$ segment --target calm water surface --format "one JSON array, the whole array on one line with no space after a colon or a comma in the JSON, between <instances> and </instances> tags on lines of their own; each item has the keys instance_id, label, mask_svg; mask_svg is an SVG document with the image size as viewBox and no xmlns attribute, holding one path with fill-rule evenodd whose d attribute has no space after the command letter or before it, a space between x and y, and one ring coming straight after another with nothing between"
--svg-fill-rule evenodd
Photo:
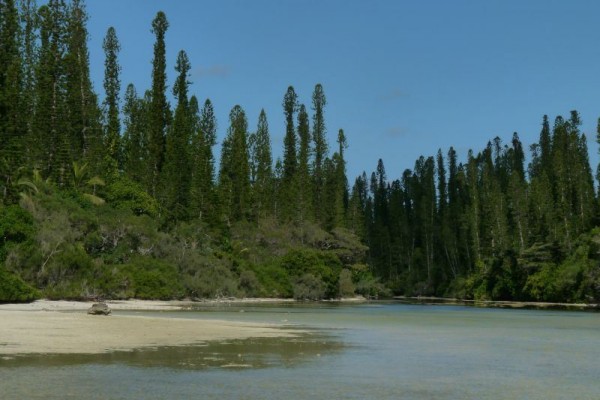
<instances>
[{"instance_id":1,"label":"calm water surface","mask_svg":"<svg viewBox=\"0 0 600 400\"><path fill-rule=\"evenodd\" d=\"M25 357L0 360L0 399L346 399L600 399L600 313L490 309L455 306L430 306L389 303L356 305L321 305L206 307L192 311L151 314L189 318L241 320L251 322L283 323L307 328L309 333L302 338L236 341L183 348L169 348L94 356Z\"/></svg>"}]
</instances>

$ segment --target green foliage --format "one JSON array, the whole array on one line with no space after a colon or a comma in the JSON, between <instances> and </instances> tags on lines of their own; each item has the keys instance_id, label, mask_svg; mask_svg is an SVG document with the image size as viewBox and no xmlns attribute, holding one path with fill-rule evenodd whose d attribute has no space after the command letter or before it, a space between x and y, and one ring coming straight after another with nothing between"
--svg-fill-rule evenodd
<instances>
[{"instance_id":1,"label":"green foliage","mask_svg":"<svg viewBox=\"0 0 600 400\"><path fill-rule=\"evenodd\" d=\"M156 197L160 174L162 170L165 153L165 139L168 125L171 117L171 113L166 96L166 52L165 35L169 25L165 14L160 10L152 22L152 31L155 35L156 40L154 46L154 55L152 63L152 84L151 95L149 105L148 122L147 159L146 168L144 175L149 193Z\"/></svg>"},{"instance_id":2,"label":"green foliage","mask_svg":"<svg viewBox=\"0 0 600 400\"><path fill-rule=\"evenodd\" d=\"M530 299L540 301L567 302L593 302L599 300L598 291L600 283L600 268L598 267L600 243L600 232L597 228L591 234L581 236L578 241L578 245L574 252L562 262L558 264L547 263L528 276L524 289L525 293Z\"/></svg>"},{"instance_id":3,"label":"green foliage","mask_svg":"<svg viewBox=\"0 0 600 400\"><path fill-rule=\"evenodd\" d=\"M19 206L13 205L14 206L0 207L0 262L4 261L10 248L17 244L31 240L35 233L35 228L31 214L24 210Z\"/></svg>"},{"instance_id":4,"label":"green foliage","mask_svg":"<svg viewBox=\"0 0 600 400\"><path fill-rule=\"evenodd\" d=\"M239 281L225 264L216 262L213 262L202 265L193 275L184 275L184 284L187 294L193 298L210 298L235 297L242 294L238 287Z\"/></svg>"},{"instance_id":5,"label":"green foliage","mask_svg":"<svg viewBox=\"0 0 600 400\"><path fill-rule=\"evenodd\" d=\"M296 277L296 285L307 285L315 290L319 288L312 286L313 278L323 282L323 295L330 297L337 297L338 293L338 280L342 267L341 263L336 255L331 253L308 249L297 249L291 251L280 259L280 264L288 273L292 277Z\"/></svg>"},{"instance_id":6,"label":"green foliage","mask_svg":"<svg viewBox=\"0 0 600 400\"><path fill-rule=\"evenodd\" d=\"M136 215L146 215L154 217L158 214L158 204L156 200L143 190L141 185L123 176L110 183L106 188L105 197L109 204L113 207L120 210L126 210L130 211Z\"/></svg>"},{"instance_id":7,"label":"green foliage","mask_svg":"<svg viewBox=\"0 0 600 400\"><path fill-rule=\"evenodd\" d=\"M230 113L230 125L227 136L223 142L221 157L221 166L219 174L219 193L224 213L224 218L228 226L233 222L241 221L248 216L250 205L250 172L249 155L247 143L247 119L244 111L239 105L235 105Z\"/></svg>"},{"instance_id":8,"label":"green foliage","mask_svg":"<svg viewBox=\"0 0 600 400\"><path fill-rule=\"evenodd\" d=\"M340 272L339 279L339 293L338 291L340 297L349 297L354 295L355 290L355 286L352 279L352 273L349 269L344 269Z\"/></svg>"},{"instance_id":9,"label":"green foliage","mask_svg":"<svg viewBox=\"0 0 600 400\"><path fill-rule=\"evenodd\" d=\"M157 298L256 295L318 299L357 292L368 296L384 296L388 288L399 294L446 295L479 299L523 299L553 301L598 301L600 296L599 231L590 231L598 221L599 208L579 113L571 111L568 119L556 117L553 127L544 115L539 139L528 158L516 132L506 144L496 137L479 152L470 151L462 164L453 148L434 157L421 157L396 180L389 178L380 159L373 174L358 177L349 197L345 155L347 140L342 128L338 131L336 152L328 154L324 109L327 103L321 83L316 85L312 97L312 118L290 85L282 102L285 121L282 160L273 161L266 113L262 109L255 134L249 132L245 111L238 105L231 110L228 132L223 144L217 181L213 148L217 142L217 123L212 103L207 99L201 111L196 96L188 97L190 64L184 50L178 55L173 93L178 102L174 111L167 100L166 47L167 17L159 11L151 24L155 37L151 88L140 97L131 84L124 95L122 135L119 117L119 44L114 29L110 28L102 45L105 53L104 106L102 112L90 78L86 6L81 0L49 0L36 11L30 1L18 9L12 0L0 5L0 196L0 261L17 276L52 298L105 296ZM526 173L525 159L531 160Z\"/></svg>"},{"instance_id":10,"label":"green foliage","mask_svg":"<svg viewBox=\"0 0 600 400\"><path fill-rule=\"evenodd\" d=\"M0 265L0 302L27 302L35 300L40 297L40 293L35 289L26 283L18 276L7 271L4 267Z\"/></svg>"},{"instance_id":11,"label":"green foliage","mask_svg":"<svg viewBox=\"0 0 600 400\"><path fill-rule=\"evenodd\" d=\"M239 283L239 287L245 297L258 297L261 292L261 285L253 270L245 270L240 273Z\"/></svg>"},{"instance_id":12,"label":"green foliage","mask_svg":"<svg viewBox=\"0 0 600 400\"><path fill-rule=\"evenodd\" d=\"M105 53L105 71L103 84L106 95L104 102L105 110L105 127L104 140L107 150L107 155L113 159L117 165L122 163L121 155L119 149L120 130L119 109L119 104L120 80L119 75L121 68L118 62L118 54L120 50L120 45L114 27L109 27L103 42L103 49Z\"/></svg>"},{"instance_id":13,"label":"green foliage","mask_svg":"<svg viewBox=\"0 0 600 400\"><path fill-rule=\"evenodd\" d=\"M190 142L194 128L193 119L189 105L188 92L188 75L191 67L185 51L181 50L178 56L176 67L179 74L174 87L173 93L178 98L178 102L173 122L167 134L164 166L162 173L162 197L164 201L164 211L168 216L170 220L186 220L189 214L191 181L192 177L192 165L190 161Z\"/></svg>"},{"instance_id":14,"label":"green foliage","mask_svg":"<svg viewBox=\"0 0 600 400\"><path fill-rule=\"evenodd\" d=\"M127 264L123 265L118 268L121 282L125 285L124 290L128 297L143 299L170 299L183 297L184 292L179 277L177 269L173 266L162 261L147 257L136 257Z\"/></svg>"},{"instance_id":15,"label":"green foliage","mask_svg":"<svg viewBox=\"0 0 600 400\"><path fill-rule=\"evenodd\" d=\"M325 283L320 279L316 277L310 273L305 273L295 279L293 293L294 299L299 300L320 300L324 298L326 294Z\"/></svg>"},{"instance_id":16,"label":"green foliage","mask_svg":"<svg viewBox=\"0 0 600 400\"><path fill-rule=\"evenodd\" d=\"M279 298L288 298L293 296L293 286L290 277L289 272L278 263L274 262L269 264L254 267L255 274L262 288L260 292L260 296Z\"/></svg>"}]
</instances>

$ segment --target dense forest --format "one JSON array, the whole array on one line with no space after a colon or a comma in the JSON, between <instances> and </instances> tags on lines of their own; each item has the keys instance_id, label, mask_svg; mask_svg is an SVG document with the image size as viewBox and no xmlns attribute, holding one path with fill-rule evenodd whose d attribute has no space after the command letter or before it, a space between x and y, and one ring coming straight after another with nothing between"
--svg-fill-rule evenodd
<instances>
[{"instance_id":1,"label":"dense forest","mask_svg":"<svg viewBox=\"0 0 600 400\"><path fill-rule=\"evenodd\" d=\"M453 147L432 157L421 157L396 180L388 177L381 159L370 176L363 172L350 188L346 173L347 138L341 128L332 136L325 119L327 103L323 85L316 84L309 103L304 105L291 85L281 99L286 126L281 159L274 159L266 110L260 112L254 129L240 104L231 109L225 137L218 141L214 105L191 94L190 79L191 60L180 50L170 87L166 67L167 16L160 11L148 27L155 38L150 89L139 90L129 83L122 91L119 60L120 46L116 30L108 27L103 44L105 54L104 99L95 94L90 77L86 10L83 0L50 0L39 8L33 0L0 0L0 301L25 301L37 298L200 298L230 296L260 296L317 299L347 296L432 295L465 298L597 302L600 297L600 239L598 198L578 113L572 110L569 119L543 117L539 141L526 152L516 132L507 145L496 137L478 153L471 151L461 163ZM220 160L213 154L220 144Z\"/></svg>"}]
</instances>

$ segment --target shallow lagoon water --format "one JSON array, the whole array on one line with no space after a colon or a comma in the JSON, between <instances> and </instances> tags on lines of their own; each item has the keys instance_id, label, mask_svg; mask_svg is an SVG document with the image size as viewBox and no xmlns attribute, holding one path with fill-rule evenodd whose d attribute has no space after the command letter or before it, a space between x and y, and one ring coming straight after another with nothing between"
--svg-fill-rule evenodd
<instances>
[{"instance_id":1,"label":"shallow lagoon water","mask_svg":"<svg viewBox=\"0 0 600 400\"><path fill-rule=\"evenodd\" d=\"M0 361L0 399L283 399L312 399L316 398L361 399L600 399L600 313L582 312L492 309L441 305L432 306L391 303L369 303L356 305L314 304L302 305L207 306L184 312L150 313L167 317L237 320L251 322L282 323L307 329L307 334L295 339L266 339L213 343L203 346L158 349L91 356L30 356Z\"/></svg>"}]
</instances>

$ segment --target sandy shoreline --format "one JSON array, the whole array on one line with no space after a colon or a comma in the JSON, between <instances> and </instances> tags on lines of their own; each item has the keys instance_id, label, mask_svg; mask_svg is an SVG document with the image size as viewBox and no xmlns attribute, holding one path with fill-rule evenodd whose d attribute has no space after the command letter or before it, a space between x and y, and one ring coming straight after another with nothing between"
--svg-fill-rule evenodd
<instances>
[{"instance_id":1,"label":"sandy shoreline","mask_svg":"<svg viewBox=\"0 0 600 400\"><path fill-rule=\"evenodd\" d=\"M193 345L209 341L253 338L297 336L301 331L289 329L282 329L284 325L253 324L240 322L124 315L98 316L87 315L86 310L93 304L87 302L53 301L40 300L29 304L8 304L0 305L0 358L21 354L92 354L116 351L125 351L147 347ZM107 302L112 310L138 310L157 311L185 309L191 306L189 302L132 301Z\"/></svg>"},{"instance_id":2,"label":"sandy shoreline","mask_svg":"<svg viewBox=\"0 0 600 400\"><path fill-rule=\"evenodd\" d=\"M128 310L151 311L167 311L184 310L189 309L195 305L244 304L252 304L283 303L296 302L292 299L276 299L264 298L232 299L226 298L224 299L214 299L202 301L187 301L171 300L167 301L147 300L110 300L105 302L112 310L119 311ZM55 301L49 300L39 300L29 303L0 304L0 311L86 311L94 302L77 301L59 300Z\"/></svg>"},{"instance_id":3,"label":"sandy shoreline","mask_svg":"<svg viewBox=\"0 0 600 400\"><path fill-rule=\"evenodd\" d=\"M394 296L395 300L416 302L420 303L443 304L454 305L452 304L465 305L470 305L482 307L515 308L530 308L549 309L553 308L566 309L579 309L583 310L587 309L592 310L600 308L600 304L588 303L568 303L546 302L522 301L479 300L469 300L453 298L448 298L428 296L413 297L409 296Z\"/></svg>"}]
</instances>

